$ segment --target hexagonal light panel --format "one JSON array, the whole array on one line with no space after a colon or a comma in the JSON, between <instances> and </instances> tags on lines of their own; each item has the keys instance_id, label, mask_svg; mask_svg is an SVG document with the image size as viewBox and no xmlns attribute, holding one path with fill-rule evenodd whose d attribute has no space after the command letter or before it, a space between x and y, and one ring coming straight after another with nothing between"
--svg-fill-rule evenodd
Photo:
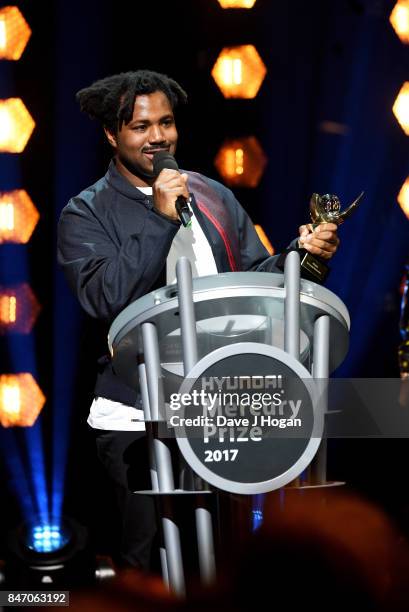
<instances>
[{"instance_id":1,"label":"hexagonal light panel","mask_svg":"<svg viewBox=\"0 0 409 612\"><path fill-rule=\"evenodd\" d=\"M409 219L409 177L408 177L402 186L399 193L397 198L398 202L407 218Z\"/></svg>"},{"instance_id":2,"label":"hexagonal light panel","mask_svg":"<svg viewBox=\"0 0 409 612\"><path fill-rule=\"evenodd\" d=\"M237 139L228 139L222 145L215 159L215 165L219 173L227 184L231 186L242 187L256 187L260 181L266 165L267 159L258 141L254 136Z\"/></svg>"},{"instance_id":3,"label":"hexagonal light panel","mask_svg":"<svg viewBox=\"0 0 409 612\"><path fill-rule=\"evenodd\" d=\"M13 287L0 287L0 335L13 333L26 334L30 333L41 309L40 305L28 284L24 283Z\"/></svg>"},{"instance_id":4,"label":"hexagonal light panel","mask_svg":"<svg viewBox=\"0 0 409 612\"><path fill-rule=\"evenodd\" d=\"M223 48L217 59L211 74L223 94L225 98L239 98L250 99L256 96L264 79L266 72L266 68L254 45L243 45L241 46Z\"/></svg>"},{"instance_id":5,"label":"hexagonal light panel","mask_svg":"<svg viewBox=\"0 0 409 612\"><path fill-rule=\"evenodd\" d=\"M403 85L394 103L392 110L395 116L402 128L406 135L409 135L409 81L406 81Z\"/></svg>"},{"instance_id":6,"label":"hexagonal light panel","mask_svg":"<svg viewBox=\"0 0 409 612\"><path fill-rule=\"evenodd\" d=\"M30 137L35 126L35 123L23 102L20 98L8 98L10 99L0 100L0 152L13 153L21 153L24 149Z\"/></svg>"},{"instance_id":7,"label":"hexagonal light panel","mask_svg":"<svg viewBox=\"0 0 409 612\"><path fill-rule=\"evenodd\" d=\"M391 24L397 35L403 43L408 44L409 42L409 0L398 0L391 13L389 20Z\"/></svg>"},{"instance_id":8,"label":"hexagonal light panel","mask_svg":"<svg viewBox=\"0 0 409 612\"><path fill-rule=\"evenodd\" d=\"M31 30L20 11L16 6L7 6L0 9L0 59L15 60L19 60L24 50L31 35Z\"/></svg>"},{"instance_id":9,"label":"hexagonal light panel","mask_svg":"<svg viewBox=\"0 0 409 612\"><path fill-rule=\"evenodd\" d=\"M3 427L20 426L25 427L32 426L35 422L44 405L46 399L44 395L31 374L27 373L11 374L0 375L0 423Z\"/></svg>"},{"instance_id":10,"label":"hexagonal light panel","mask_svg":"<svg viewBox=\"0 0 409 612\"><path fill-rule=\"evenodd\" d=\"M256 1L257 0L218 0L220 6L224 9L238 8L251 9L254 5Z\"/></svg>"},{"instance_id":11,"label":"hexagonal light panel","mask_svg":"<svg viewBox=\"0 0 409 612\"><path fill-rule=\"evenodd\" d=\"M8 192L0 192L0 243L11 243L24 244L28 242L37 224L39 218L39 214L27 192L20 189Z\"/></svg>"}]
</instances>

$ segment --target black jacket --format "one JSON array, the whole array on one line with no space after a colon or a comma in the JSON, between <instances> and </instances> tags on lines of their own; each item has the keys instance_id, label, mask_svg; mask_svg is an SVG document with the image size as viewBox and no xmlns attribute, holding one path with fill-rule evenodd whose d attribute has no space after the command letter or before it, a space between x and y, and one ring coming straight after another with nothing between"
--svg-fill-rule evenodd
<instances>
[{"instance_id":1,"label":"black jacket","mask_svg":"<svg viewBox=\"0 0 409 612\"><path fill-rule=\"evenodd\" d=\"M93 317L104 321L109 325L122 309L135 300L165 283L166 259L173 240L180 226L179 222L164 216L153 207L153 200L134 187L117 171L114 161L111 161L107 174L93 185L71 199L61 214L58 231L58 261L62 266L69 284L86 312ZM229 189L208 177L201 177L216 193L228 210L234 227L231 231L238 237L242 270L261 270L280 272L275 266L276 257L270 257L257 235L252 222ZM135 406L138 397L134 391L120 382L114 374L108 357L101 360L101 371L94 394ZM193 193L192 208L210 244L218 271L223 272L231 270L223 241L215 225L198 209Z\"/></svg>"}]
</instances>

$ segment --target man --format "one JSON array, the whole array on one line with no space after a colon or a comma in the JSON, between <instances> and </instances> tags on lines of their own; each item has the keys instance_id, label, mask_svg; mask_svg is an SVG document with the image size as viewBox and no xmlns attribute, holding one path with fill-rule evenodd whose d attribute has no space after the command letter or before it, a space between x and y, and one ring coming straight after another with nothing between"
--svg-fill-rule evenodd
<instances>
[{"instance_id":1,"label":"man","mask_svg":"<svg viewBox=\"0 0 409 612\"><path fill-rule=\"evenodd\" d=\"M101 122L114 154L106 176L71 200L62 212L59 226L58 257L70 285L88 314L109 324L126 305L157 287L174 282L176 261L183 253L190 258L194 277L235 270L252 270L277 271L274 257L270 257L258 238L250 219L229 190L219 183L196 173L164 169L156 177L153 171L153 156L158 150L175 154L178 136L174 116L176 105L186 102L187 95L178 84L164 75L149 71L136 71L110 76L77 93L80 109ZM142 457L147 454L144 445L144 428L140 397L115 376L109 357L100 360L101 369L88 421L95 434L98 454L115 484L122 517L123 533L122 556L128 563L143 568L149 567L150 546L155 529L154 507L150 498L130 494L129 490L145 489L150 485L139 481L148 470L142 468ZM335 224L323 224L313 234L304 226L300 228L299 243L312 253L329 260L339 243ZM188 198L193 215L191 228L182 227L174 205L178 196Z\"/></svg>"}]
</instances>

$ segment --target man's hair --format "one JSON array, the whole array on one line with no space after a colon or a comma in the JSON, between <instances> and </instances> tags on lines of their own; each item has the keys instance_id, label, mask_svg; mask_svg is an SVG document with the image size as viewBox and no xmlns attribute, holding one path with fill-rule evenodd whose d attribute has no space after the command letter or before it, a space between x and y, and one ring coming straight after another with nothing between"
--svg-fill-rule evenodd
<instances>
[{"instance_id":1,"label":"man's hair","mask_svg":"<svg viewBox=\"0 0 409 612\"><path fill-rule=\"evenodd\" d=\"M145 95L160 91L166 95L173 109L179 104L187 102L187 94L178 83L163 74L146 70L139 70L135 72L126 72L104 78L95 82L90 86L77 92L76 98L80 105L80 109L94 119L98 119L109 132L115 134L123 123L127 124L131 121L136 97L140 95Z\"/></svg>"}]
</instances>

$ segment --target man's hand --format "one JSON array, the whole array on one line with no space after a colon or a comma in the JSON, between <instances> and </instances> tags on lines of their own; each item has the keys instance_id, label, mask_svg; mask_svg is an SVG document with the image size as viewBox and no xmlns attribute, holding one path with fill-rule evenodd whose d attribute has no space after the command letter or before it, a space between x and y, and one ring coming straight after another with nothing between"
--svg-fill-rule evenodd
<instances>
[{"instance_id":1,"label":"man's hand","mask_svg":"<svg viewBox=\"0 0 409 612\"><path fill-rule=\"evenodd\" d=\"M307 251L324 259L330 259L336 252L340 241L337 235L337 225L333 223L322 223L312 232L312 225L302 225L299 229L299 246L306 249Z\"/></svg>"},{"instance_id":2,"label":"man's hand","mask_svg":"<svg viewBox=\"0 0 409 612\"><path fill-rule=\"evenodd\" d=\"M175 208L175 203L178 196L183 195L187 200L189 196L187 185L188 174L182 174L176 170L170 169L163 169L158 176L153 185L153 195L155 208L172 219L177 220L178 216L177 212Z\"/></svg>"}]
</instances>

